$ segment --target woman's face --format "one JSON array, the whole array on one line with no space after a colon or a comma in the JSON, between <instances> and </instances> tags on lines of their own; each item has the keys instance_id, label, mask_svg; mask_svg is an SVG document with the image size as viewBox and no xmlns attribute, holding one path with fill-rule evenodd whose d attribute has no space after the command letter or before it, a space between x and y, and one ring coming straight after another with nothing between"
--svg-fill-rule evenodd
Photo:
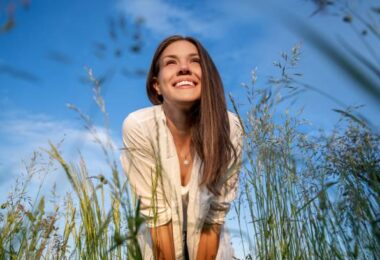
<instances>
[{"instance_id":1,"label":"woman's face","mask_svg":"<svg viewBox=\"0 0 380 260\"><path fill-rule=\"evenodd\" d=\"M157 93L163 96L163 104L167 106L172 106L175 108L181 108L186 109L190 108L196 101L200 99L201 93L201 82L202 72L200 64L200 59L198 51L195 45L188 41L184 40L179 40L168 45L161 55L159 62L159 73L154 84L154 88L156 89Z\"/></svg>"}]
</instances>

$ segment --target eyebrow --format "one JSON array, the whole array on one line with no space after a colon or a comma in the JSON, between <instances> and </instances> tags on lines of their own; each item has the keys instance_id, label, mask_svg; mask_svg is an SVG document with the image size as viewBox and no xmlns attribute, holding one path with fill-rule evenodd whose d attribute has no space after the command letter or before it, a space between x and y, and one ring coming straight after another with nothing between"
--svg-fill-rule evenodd
<instances>
[{"instance_id":1,"label":"eyebrow","mask_svg":"<svg viewBox=\"0 0 380 260\"><path fill-rule=\"evenodd\" d=\"M166 55L162 57L162 59L167 58L178 58L178 56L173 54L168 54L170 55ZM191 53L187 56L190 57L199 56L199 54L197 53Z\"/></svg>"}]
</instances>

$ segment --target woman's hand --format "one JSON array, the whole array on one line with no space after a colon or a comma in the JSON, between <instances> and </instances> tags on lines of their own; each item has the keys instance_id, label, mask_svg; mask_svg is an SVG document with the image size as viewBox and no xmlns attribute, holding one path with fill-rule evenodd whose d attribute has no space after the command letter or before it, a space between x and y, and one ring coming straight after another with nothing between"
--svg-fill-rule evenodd
<instances>
[{"instance_id":1,"label":"woman's hand","mask_svg":"<svg viewBox=\"0 0 380 260\"><path fill-rule=\"evenodd\" d=\"M150 231L153 243L153 248L155 259L162 260L174 260L175 258L175 254L173 238L172 225L171 220L170 222L164 225L158 227L152 228L150 228Z\"/></svg>"},{"instance_id":2,"label":"woman's hand","mask_svg":"<svg viewBox=\"0 0 380 260\"><path fill-rule=\"evenodd\" d=\"M217 224L205 224L202 230L199 243L197 255L197 260L212 260L216 259L217 254L219 246L219 241L221 225Z\"/></svg>"}]
</instances>

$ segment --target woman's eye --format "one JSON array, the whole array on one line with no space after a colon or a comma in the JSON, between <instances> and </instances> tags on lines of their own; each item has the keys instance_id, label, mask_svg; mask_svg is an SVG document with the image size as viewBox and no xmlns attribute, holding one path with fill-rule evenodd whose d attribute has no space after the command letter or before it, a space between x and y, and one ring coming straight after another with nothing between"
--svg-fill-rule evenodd
<instances>
[{"instance_id":1,"label":"woman's eye","mask_svg":"<svg viewBox=\"0 0 380 260\"><path fill-rule=\"evenodd\" d=\"M200 58L194 58L190 61L197 63L200 63Z\"/></svg>"},{"instance_id":2,"label":"woman's eye","mask_svg":"<svg viewBox=\"0 0 380 260\"><path fill-rule=\"evenodd\" d=\"M175 60L167 60L165 63L165 65L175 64L176 63Z\"/></svg>"}]
</instances>

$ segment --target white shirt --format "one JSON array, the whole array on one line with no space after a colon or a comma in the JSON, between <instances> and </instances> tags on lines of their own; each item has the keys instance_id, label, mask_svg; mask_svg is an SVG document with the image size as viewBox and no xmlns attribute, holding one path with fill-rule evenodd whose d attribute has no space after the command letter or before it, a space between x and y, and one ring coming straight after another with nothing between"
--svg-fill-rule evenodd
<instances>
[{"instance_id":1,"label":"white shirt","mask_svg":"<svg viewBox=\"0 0 380 260\"><path fill-rule=\"evenodd\" d=\"M202 171L201 159L195 153L189 185L187 211L186 216L188 221L184 222L180 174L180 168L176 150L172 135L166 124L166 118L161 105L138 110L128 115L123 124L123 140L125 148L120 156L123 168L128 177L129 183L136 197L140 198L140 214L146 218L146 227L157 227L172 222L174 243L176 259L183 259L183 245L182 241L183 225L186 222L187 242L190 260L196 258L200 234L204 223L211 223L224 224L224 219L230 207L230 203L235 199L238 185L238 175L241 159L242 130L237 116L228 111L230 126L230 137L239 157L237 162L231 162L225 177L226 181L222 187L220 196L216 196L209 192L206 187L198 185ZM144 259L153 259L151 246L148 242L142 248Z\"/></svg>"}]
</instances>

